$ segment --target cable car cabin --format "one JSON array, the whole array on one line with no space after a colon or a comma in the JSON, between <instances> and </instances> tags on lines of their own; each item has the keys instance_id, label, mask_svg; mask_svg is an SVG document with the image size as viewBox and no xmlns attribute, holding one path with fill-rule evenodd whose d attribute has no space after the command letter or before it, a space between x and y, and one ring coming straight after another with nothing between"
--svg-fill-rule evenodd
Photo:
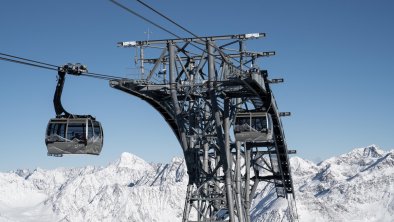
<instances>
[{"instance_id":1,"label":"cable car cabin","mask_svg":"<svg viewBox=\"0 0 394 222\"><path fill-rule=\"evenodd\" d=\"M273 140L273 129L272 120L270 114L263 112L238 112L235 119L234 131L235 139L239 141L269 142Z\"/></svg>"},{"instance_id":2,"label":"cable car cabin","mask_svg":"<svg viewBox=\"0 0 394 222\"><path fill-rule=\"evenodd\" d=\"M49 121L47 128L45 141L47 148L49 156L63 156L63 154L86 154L99 155L102 149L103 143L103 131L100 123L94 119L88 118L54 118Z\"/></svg>"}]
</instances>

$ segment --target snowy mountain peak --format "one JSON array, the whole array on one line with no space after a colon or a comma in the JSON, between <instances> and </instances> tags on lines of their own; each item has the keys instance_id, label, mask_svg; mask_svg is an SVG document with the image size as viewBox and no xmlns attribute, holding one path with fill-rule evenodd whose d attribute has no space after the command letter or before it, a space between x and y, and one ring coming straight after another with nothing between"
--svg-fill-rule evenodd
<instances>
[{"instance_id":1,"label":"snowy mountain peak","mask_svg":"<svg viewBox=\"0 0 394 222\"><path fill-rule=\"evenodd\" d=\"M14 173L20 176L21 177L25 178L29 176L31 173L29 169L17 169L16 171L12 171L9 173Z\"/></svg>"},{"instance_id":2,"label":"snowy mountain peak","mask_svg":"<svg viewBox=\"0 0 394 222\"><path fill-rule=\"evenodd\" d=\"M302 157L295 156L290 158L290 163L294 169L299 168L310 168L311 166L315 166L316 164L311 161L300 158Z\"/></svg>"},{"instance_id":3,"label":"snowy mountain peak","mask_svg":"<svg viewBox=\"0 0 394 222\"><path fill-rule=\"evenodd\" d=\"M295 156L290 158L290 162L292 173L293 175L302 176L309 175L316 172L317 171L317 167L316 164L311 161L307 160L305 160L297 156Z\"/></svg>"},{"instance_id":4,"label":"snowy mountain peak","mask_svg":"<svg viewBox=\"0 0 394 222\"><path fill-rule=\"evenodd\" d=\"M378 147L377 145L372 145L362 148L357 148L350 152L348 153L354 155L355 155L360 158L379 158L384 156L386 152Z\"/></svg>"},{"instance_id":5,"label":"snowy mountain peak","mask_svg":"<svg viewBox=\"0 0 394 222\"><path fill-rule=\"evenodd\" d=\"M147 168L151 168L151 165L141 158L133 154L127 152L123 152L120 157L115 163L116 166L120 168L129 168L138 170L142 170Z\"/></svg>"},{"instance_id":6,"label":"snowy mountain peak","mask_svg":"<svg viewBox=\"0 0 394 222\"><path fill-rule=\"evenodd\" d=\"M386 151L384 151L377 146L373 144L374 145L371 145L363 149L363 156L365 157L369 157L378 158L383 156L385 152Z\"/></svg>"},{"instance_id":7,"label":"snowy mountain peak","mask_svg":"<svg viewBox=\"0 0 394 222\"><path fill-rule=\"evenodd\" d=\"M361 167L362 166L366 166L380 158L384 157L388 152L385 151L379 148L379 147L375 145L371 145L363 148L356 148L349 152L345 154L343 154L339 156L333 157L319 163L319 166L326 166L337 165L345 171L351 172L351 170L350 169L345 167L346 166L353 166L353 167L357 166Z\"/></svg>"}]
</instances>

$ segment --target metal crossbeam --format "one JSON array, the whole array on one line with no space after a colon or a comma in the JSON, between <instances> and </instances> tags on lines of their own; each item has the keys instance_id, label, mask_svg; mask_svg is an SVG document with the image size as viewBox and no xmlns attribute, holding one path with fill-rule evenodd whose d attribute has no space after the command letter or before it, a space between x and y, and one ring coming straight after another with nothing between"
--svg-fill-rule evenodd
<instances>
[{"instance_id":1,"label":"metal crossbeam","mask_svg":"<svg viewBox=\"0 0 394 222\"><path fill-rule=\"evenodd\" d=\"M276 52L272 51L268 51L270 52L244 52L237 54L227 54L226 57L231 58L238 58L242 56L247 56L259 58L260 57L265 57L274 56ZM159 62L163 63L167 63L169 58L167 57L161 57L163 58L147 59L143 59L142 61L146 63L155 63ZM179 60L185 61L190 60L196 61L202 59L202 56L200 55L196 56L191 56L187 57L183 56L184 57L179 57ZM222 57L219 55L213 55L217 58ZM270 82L273 83L280 83L278 82ZM275 81L276 81L276 79L272 80Z\"/></svg>"},{"instance_id":2,"label":"metal crossbeam","mask_svg":"<svg viewBox=\"0 0 394 222\"><path fill-rule=\"evenodd\" d=\"M192 38L170 39L159 40L139 41L134 41L118 42L118 46L121 47L132 47L149 45L158 44L166 44L170 42L174 43L195 42L205 44L206 41L211 40L209 41L224 40L235 39L240 40L251 39L255 39L264 37L267 35L264 33L248 33L250 34L246 34L224 35L218 36L196 37Z\"/></svg>"}]
</instances>

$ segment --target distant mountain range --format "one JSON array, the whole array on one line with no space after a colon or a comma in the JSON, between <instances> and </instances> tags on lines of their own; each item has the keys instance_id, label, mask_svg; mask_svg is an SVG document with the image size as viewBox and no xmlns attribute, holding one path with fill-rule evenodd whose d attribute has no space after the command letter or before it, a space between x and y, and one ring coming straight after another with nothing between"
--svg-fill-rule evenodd
<instances>
[{"instance_id":1,"label":"distant mountain range","mask_svg":"<svg viewBox=\"0 0 394 222\"><path fill-rule=\"evenodd\" d=\"M335 157L330 158L317 164L297 157L291 158L291 164L296 198L298 207L299 221L318 222L324 221L331 222L370 222L374 221L379 222L390 222L394 221L394 150L387 152L380 149L375 145L364 148L357 148L348 153ZM272 198L263 204L264 207L255 207L252 212L253 218L257 221L281 221L284 216L286 218L285 210L288 204L281 199Z\"/></svg>"},{"instance_id":2,"label":"distant mountain range","mask_svg":"<svg viewBox=\"0 0 394 222\"><path fill-rule=\"evenodd\" d=\"M25 170L18 170L14 172L0 173L0 222L29 221L142 221L172 222L181 221L188 178L183 158L175 158L168 164L155 164L149 163L130 153L123 153L119 159L104 167L88 167L71 169L60 168L52 170L37 169L33 171ZM299 221L388 221L394 221L394 151L383 151L374 145L364 148L358 148L346 154L328 159L318 164L296 157L291 158L291 162ZM289 220L286 198L277 199L272 184L262 184L255 196L251 213L253 222L265 221L276 222Z\"/></svg>"}]
</instances>

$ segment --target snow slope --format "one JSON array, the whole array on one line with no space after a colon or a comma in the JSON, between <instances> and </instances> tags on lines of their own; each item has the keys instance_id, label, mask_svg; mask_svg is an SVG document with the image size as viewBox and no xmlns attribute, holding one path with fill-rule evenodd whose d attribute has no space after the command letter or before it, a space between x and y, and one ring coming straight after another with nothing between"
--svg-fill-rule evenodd
<instances>
[{"instance_id":1,"label":"snow slope","mask_svg":"<svg viewBox=\"0 0 394 222\"><path fill-rule=\"evenodd\" d=\"M380 149L375 144L365 148L357 148L346 154L328 159L318 164L296 157L291 158L291 164L298 212L300 221L312 222L331 221L384 222L390 222L394 221L394 151L386 152ZM282 221L282 218L289 221L289 215L287 211L287 202L283 199L276 199L274 195L266 195L264 201L260 201L264 194L259 193L256 198L258 203L251 213L252 217L255 221ZM273 189L269 185L267 189Z\"/></svg>"},{"instance_id":2,"label":"snow slope","mask_svg":"<svg viewBox=\"0 0 394 222\"><path fill-rule=\"evenodd\" d=\"M385 152L374 145L364 148L358 148L346 154L331 158L316 165L310 162L304 161L298 158L293 158L291 163L294 169L293 172L295 179L295 186L298 192L296 193L301 221L394 221L394 151L389 152Z\"/></svg>"},{"instance_id":3,"label":"snow slope","mask_svg":"<svg viewBox=\"0 0 394 222\"><path fill-rule=\"evenodd\" d=\"M151 164L130 153L123 153L120 158L107 166L98 168L89 166L83 168L69 169L62 168L51 170L37 169L31 172L26 170L19 170L7 173L0 173L0 222L7 221L140 221L181 221L187 184L187 174L183 158L175 158L168 164ZM394 221L394 151L386 152L373 145L368 147L355 149L349 153L326 160L318 164L296 157L291 158L291 162L299 216L299 221ZM284 221L289 220L289 212L286 199L277 199L271 184L262 184L255 196L251 213L252 221Z\"/></svg>"},{"instance_id":4,"label":"snow slope","mask_svg":"<svg viewBox=\"0 0 394 222\"><path fill-rule=\"evenodd\" d=\"M88 166L84 168L47 170L37 169L30 173L19 171L8 173L0 173L0 221L172 221L181 219L187 182L186 170L183 163L183 159L174 158L170 164L150 164L138 157L129 153L123 153L119 159L105 167L97 168Z\"/></svg>"}]
</instances>

